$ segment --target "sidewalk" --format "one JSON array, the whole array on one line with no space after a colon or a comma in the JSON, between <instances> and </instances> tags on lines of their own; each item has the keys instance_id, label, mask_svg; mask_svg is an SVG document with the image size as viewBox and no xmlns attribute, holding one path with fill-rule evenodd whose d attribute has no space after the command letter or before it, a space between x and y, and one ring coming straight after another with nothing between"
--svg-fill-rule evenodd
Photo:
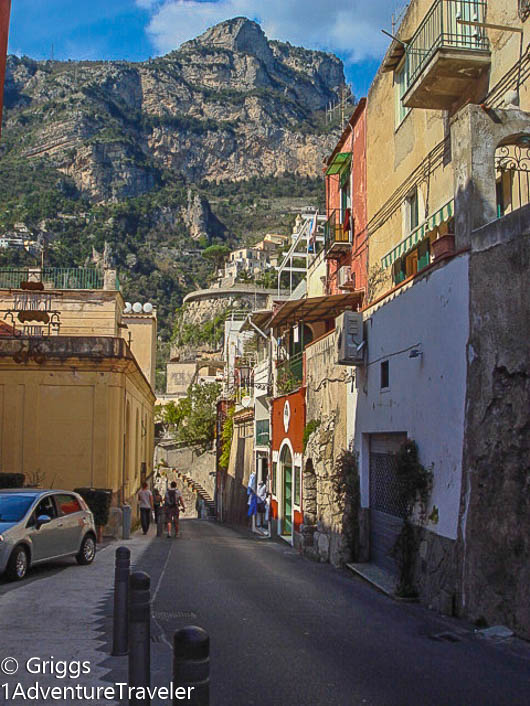
<instances>
[{"instance_id":1,"label":"sidewalk","mask_svg":"<svg viewBox=\"0 0 530 706\"><path fill-rule=\"evenodd\" d=\"M38 682L41 687L63 687L80 685L84 687L108 687L117 682L127 682L127 657L111 657L108 636L112 634L112 620L115 549L123 544L131 550L131 565L137 564L153 539L140 534L127 541L114 542L105 546L97 553L95 561L90 566L79 566L75 563L63 562L37 576L28 575L27 581L14 585L2 584L0 599L1 650L0 663L7 657L14 657L19 663L19 671L11 676L0 674L0 703L13 703L56 704L89 703L101 706L127 702L104 698L89 700L84 698L60 700L54 698L24 699L23 695L15 696L14 689L19 682L26 689ZM32 663L36 668L46 660L56 662L60 660L90 662L90 673L72 679L51 673L50 665L46 666L46 673L27 673L26 664L31 657L40 658ZM171 665L169 645L151 643L151 663L157 666L157 675L153 669L153 685L161 686L169 682ZM160 670L165 674L162 680Z\"/></svg>"}]
</instances>

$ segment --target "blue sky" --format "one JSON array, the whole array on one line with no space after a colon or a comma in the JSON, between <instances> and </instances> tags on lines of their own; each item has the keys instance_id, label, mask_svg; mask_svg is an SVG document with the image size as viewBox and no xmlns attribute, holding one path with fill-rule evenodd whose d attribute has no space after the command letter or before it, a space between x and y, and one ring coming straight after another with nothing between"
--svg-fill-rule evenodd
<instances>
[{"instance_id":1,"label":"blue sky","mask_svg":"<svg viewBox=\"0 0 530 706\"><path fill-rule=\"evenodd\" d=\"M245 16L259 21L268 37L290 42L294 45L334 52L344 61L347 79L358 96L365 94L389 40L380 32L381 28L391 30L392 12L406 4L400 0L88 0L12 0L9 52L41 59L50 58L52 51L56 59L125 59L135 61L166 53L220 21L236 16Z\"/></svg>"}]
</instances>

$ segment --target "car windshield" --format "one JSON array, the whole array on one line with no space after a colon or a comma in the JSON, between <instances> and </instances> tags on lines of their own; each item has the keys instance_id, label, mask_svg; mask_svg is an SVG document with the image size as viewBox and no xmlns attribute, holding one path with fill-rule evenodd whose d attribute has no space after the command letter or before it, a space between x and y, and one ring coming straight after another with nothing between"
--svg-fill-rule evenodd
<instances>
[{"instance_id":1,"label":"car windshield","mask_svg":"<svg viewBox=\"0 0 530 706\"><path fill-rule=\"evenodd\" d=\"M2 494L0 491L0 522L18 522L24 517L34 500L36 495L30 494Z\"/></svg>"}]
</instances>

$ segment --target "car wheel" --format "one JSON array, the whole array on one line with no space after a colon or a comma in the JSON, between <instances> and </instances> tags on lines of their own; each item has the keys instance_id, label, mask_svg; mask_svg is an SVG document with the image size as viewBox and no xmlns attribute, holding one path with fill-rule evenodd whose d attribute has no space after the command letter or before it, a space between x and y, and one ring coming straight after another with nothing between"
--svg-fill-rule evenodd
<instances>
[{"instance_id":1,"label":"car wheel","mask_svg":"<svg viewBox=\"0 0 530 706\"><path fill-rule=\"evenodd\" d=\"M17 546L13 551L10 558L6 572L8 579L12 581L16 581L24 579L27 573L29 566L29 556L27 550L21 546Z\"/></svg>"},{"instance_id":2,"label":"car wheel","mask_svg":"<svg viewBox=\"0 0 530 706\"><path fill-rule=\"evenodd\" d=\"M79 552L76 557L79 564L84 565L90 564L94 559L96 551L96 545L95 538L92 534L87 534L84 538Z\"/></svg>"}]
</instances>

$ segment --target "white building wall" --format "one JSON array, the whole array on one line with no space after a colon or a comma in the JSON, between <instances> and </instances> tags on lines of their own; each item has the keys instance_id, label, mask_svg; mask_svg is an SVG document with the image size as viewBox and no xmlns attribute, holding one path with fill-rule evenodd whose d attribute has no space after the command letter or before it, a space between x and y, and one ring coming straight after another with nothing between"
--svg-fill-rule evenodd
<instances>
[{"instance_id":1,"label":"white building wall","mask_svg":"<svg viewBox=\"0 0 530 706\"><path fill-rule=\"evenodd\" d=\"M427 521L426 527L432 532L456 540L460 498L466 385L466 348L469 332L468 301L468 255L458 257L397 293L393 299L366 312L365 323L368 356L367 365L357 369L354 391L349 390L349 428L355 431L355 447L359 454L361 481L361 505L369 508L369 435L375 433L404 432L418 444L420 462L427 467L432 466L434 481L427 516L435 505L438 510L438 522ZM380 363L389 360L390 385L385 391L380 389ZM418 357L409 357L410 351L417 346L423 354Z\"/></svg>"}]
</instances>

